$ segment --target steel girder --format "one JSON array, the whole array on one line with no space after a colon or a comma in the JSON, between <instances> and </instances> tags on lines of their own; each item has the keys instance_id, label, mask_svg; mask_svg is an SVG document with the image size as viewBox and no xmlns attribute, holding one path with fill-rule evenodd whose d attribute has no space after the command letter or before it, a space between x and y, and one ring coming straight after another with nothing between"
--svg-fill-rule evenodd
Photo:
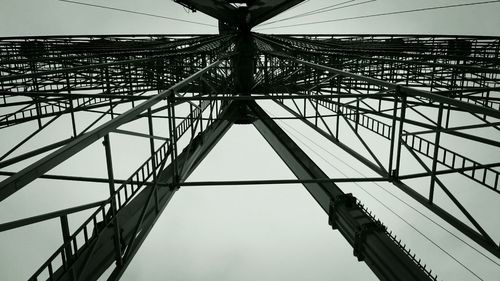
<instances>
[{"instance_id":1,"label":"steel girder","mask_svg":"<svg viewBox=\"0 0 500 281\"><path fill-rule=\"evenodd\" d=\"M436 280L415 258L408 254L402 245L395 243L396 239L388 233L385 226L368 214L362 206L352 194L346 194L333 182L324 182L322 183L304 183L305 187L321 207L329 216L329 222L333 228L338 230L351 245L359 261L365 261L372 271L382 280ZM300 147L255 103L250 103L249 108L256 115L257 119L253 124L295 175L300 179L324 179L329 178Z\"/></svg>"}]
</instances>

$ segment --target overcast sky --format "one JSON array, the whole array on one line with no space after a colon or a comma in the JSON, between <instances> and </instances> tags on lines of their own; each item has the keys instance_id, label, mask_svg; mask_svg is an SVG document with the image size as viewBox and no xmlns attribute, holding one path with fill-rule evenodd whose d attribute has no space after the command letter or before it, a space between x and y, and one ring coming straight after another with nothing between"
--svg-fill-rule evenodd
<instances>
[{"instance_id":1,"label":"overcast sky","mask_svg":"<svg viewBox=\"0 0 500 281\"><path fill-rule=\"evenodd\" d=\"M124 275L124 280L378 280L364 263L358 263L350 247L339 233L330 229L327 217L302 186L286 185L277 187L185 187L176 194ZM0 0L0 36L84 34L157 34L180 33L217 33L216 28L71 4L54 0ZM400 33L498 35L500 2L479 6L364 19L261 30L266 33ZM274 179L294 178L292 174L252 126L234 126L189 180ZM0 280L26 279L61 243L57 219L18 230L0 233ZM0 223L103 198L107 185L72 184L69 190L67 184L39 180L0 204ZM372 208L438 274L440 280L478 280L410 227L356 186L344 185L345 191L352 191ZM500 268L469 249L380 189L376 189L374 194L409 219L412 224L440 243L485 280L498 280ZM419 1L380 0L362 5L268 25L267 28L441 5L471 3L476 1L423 0ZM310 142L300 134L313 135L306 127L289 122L297 131L284 126L294 138L307 144L303 147L330 176L339 175L339 169L350 175L370 173L322 138L316 137ZM87 2L216 25L216 21L200 13L190 13L171 0L109 0ZM117 166L117 177L126 178L148 153L147 141L113 135L114 146L113 159ZM50 172L90 176L105 176L104 155L100 141ZM15 129L0 130L0 154L18 141L17 132L33 130L36 124L27 124ZM333 4L332 0L310 0L274 19L282 19ZM46 141L67 134L56 127L41 137ZM89 213L72 216L71 227L76 227ZM500 238L500 224L489 222L496 239ZM277 116L285 113L268 104L267 109ZM58 198L47 198L46 193L58 193ZM394 194L410 202L408 198L394 190ZM488 160L499 161L496 152ZM362 185L369 191L377 187L372 185ZM90 161L85 155L96 155ZM8 167L12 171L23 166ZM496 206L492 214L499 214ZM488 194L481 194L488 201Z\"/></svg>"},{"instance_id":2,"label":"overcast sky","mask_svg":"<svg viewBox=\"0 0 500 281\"><path fill-rule=\"evenodd\" d=\"M121 34L142 33L217 33L215 28L172 21L156 18L88 7L52 0L41 0L37 1L23 0L14 1L2 0L0 34L5 36L16 35L82 34L108 34L117 33ZM471 34L498 35L499 18L497 14L500 4L495 3L478 6L421 12L416 13L364 19L268 30L265 32L306 33L424 33L447 34ZM478 0L472 1L441 0L437 1L428 0L412 1L390 0L379 0L365 4L277 23L266 27L303 23L396 11L427 7L448 5L462 3L483 2ZM158 15L216 24L215 20L198 12L193 14L187 12L184 8L170 0L146 0L142 1L122 0L109 0L88 2ZM346 1L311 0L279 16L275 20L288 17ZM359 0L350 4L365 2Z\"/></svg>"}]
</instances>

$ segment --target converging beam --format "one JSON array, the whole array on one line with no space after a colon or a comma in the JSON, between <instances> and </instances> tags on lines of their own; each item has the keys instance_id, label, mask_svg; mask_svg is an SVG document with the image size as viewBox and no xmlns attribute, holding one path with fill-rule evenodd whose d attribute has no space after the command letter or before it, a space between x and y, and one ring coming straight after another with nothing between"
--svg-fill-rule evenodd
<instances>
[{"instance_id":1,"label":"converging beam","mask_svg":"<svg viewBox=\"0 0 500 281\"><path fill-rule=\"evenodd\" d=\"M338 229L339 231L354 249L354 253L360 261L364 260L377 277L383 280L436 280L416 260L409 255L407 251L390 236L383 225L368 215L353 196L345 193L333 182L325 182L323 183L304 183L305 187L322 208L330 217L329 221L333 228ZM249 106L258 118L253 124L257 129L296 176L301 180L329 178L307 155L270 117L266 112L252 101Z\"/></svg>"}]
</instances>

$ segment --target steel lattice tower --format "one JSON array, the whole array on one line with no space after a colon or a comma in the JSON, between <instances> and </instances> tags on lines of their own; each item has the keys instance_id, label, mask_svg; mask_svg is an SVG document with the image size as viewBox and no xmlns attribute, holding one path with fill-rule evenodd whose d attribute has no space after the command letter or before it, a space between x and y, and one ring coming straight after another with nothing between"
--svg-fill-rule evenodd
<instances>
[{"instance_id":1,"label":"steel lattice tower","mask_svg":"<svg viewBox=\"0 0 500 281\"><path fill-rule=\"evenodd\" d=\"M253 27L298 4L304 0L228 1L176 0L183 5L219 19L220 35L181 35L79 36L4 38L0 39L0 129L10 133L27 124L36 124L37 128L0 157L0 175L9 177L0 182L0 202L39 179L108 184L110 196L106 200L0 224L0 232L51 219L59 219L64 241L33 275L31 280L95 280L111 267L110 281L119 279L176 191L186 186L302 183L328 216L330 225L344 236L359 261L364 261L380 280L437 280L427 267L350 193L344 193L340 187L344 183L371 182L389 182L488 252L500 259L500 248L497 241L454 192L457 183L495 196L499 193L499 162L483 162L474 150L496 152L500 146L500 38L481 36L379 35L268 35L252 32ZM254 125L298 179L219 182L191 182L185 181L234 123ZM271 100L289 113L288 118L301 121L365 166L375 176L333 178L327 175L260 104ZM120 134L149 139L149 154L125 180L114 176L111 134ZM104 178L55 174L50 170L97 142L103 142L108 176ZM71 128L71 136L55 142L39 144L25 153L15 155L18 149L61 121ZM74 231L70 231L67 215L93 209L91 216ZM457 214L435 201L437 191L443 193L461 214ZM148 131L129 130L126 125L140 122ZM4 169L37 158L14 173Z\"/></svg>"}]
</instances>

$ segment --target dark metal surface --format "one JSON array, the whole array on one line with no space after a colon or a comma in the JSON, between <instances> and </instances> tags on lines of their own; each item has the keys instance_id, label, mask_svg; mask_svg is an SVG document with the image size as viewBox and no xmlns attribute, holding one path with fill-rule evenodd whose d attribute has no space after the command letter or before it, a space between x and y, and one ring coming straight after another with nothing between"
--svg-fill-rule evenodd
<instances>
[{"instance_id":1,"label":"dark metal surface","mask_svg":"<svg viewBox=\"0 0 500 281\"><path fill-rule=\"evenodd\" d=\"M232 0L228 1L206 0L173 0L191 9L200 11L228 24L250 30L249 29L304 1L305 0L262 0L240 1Z\"/></svg>"}]
</instances>

